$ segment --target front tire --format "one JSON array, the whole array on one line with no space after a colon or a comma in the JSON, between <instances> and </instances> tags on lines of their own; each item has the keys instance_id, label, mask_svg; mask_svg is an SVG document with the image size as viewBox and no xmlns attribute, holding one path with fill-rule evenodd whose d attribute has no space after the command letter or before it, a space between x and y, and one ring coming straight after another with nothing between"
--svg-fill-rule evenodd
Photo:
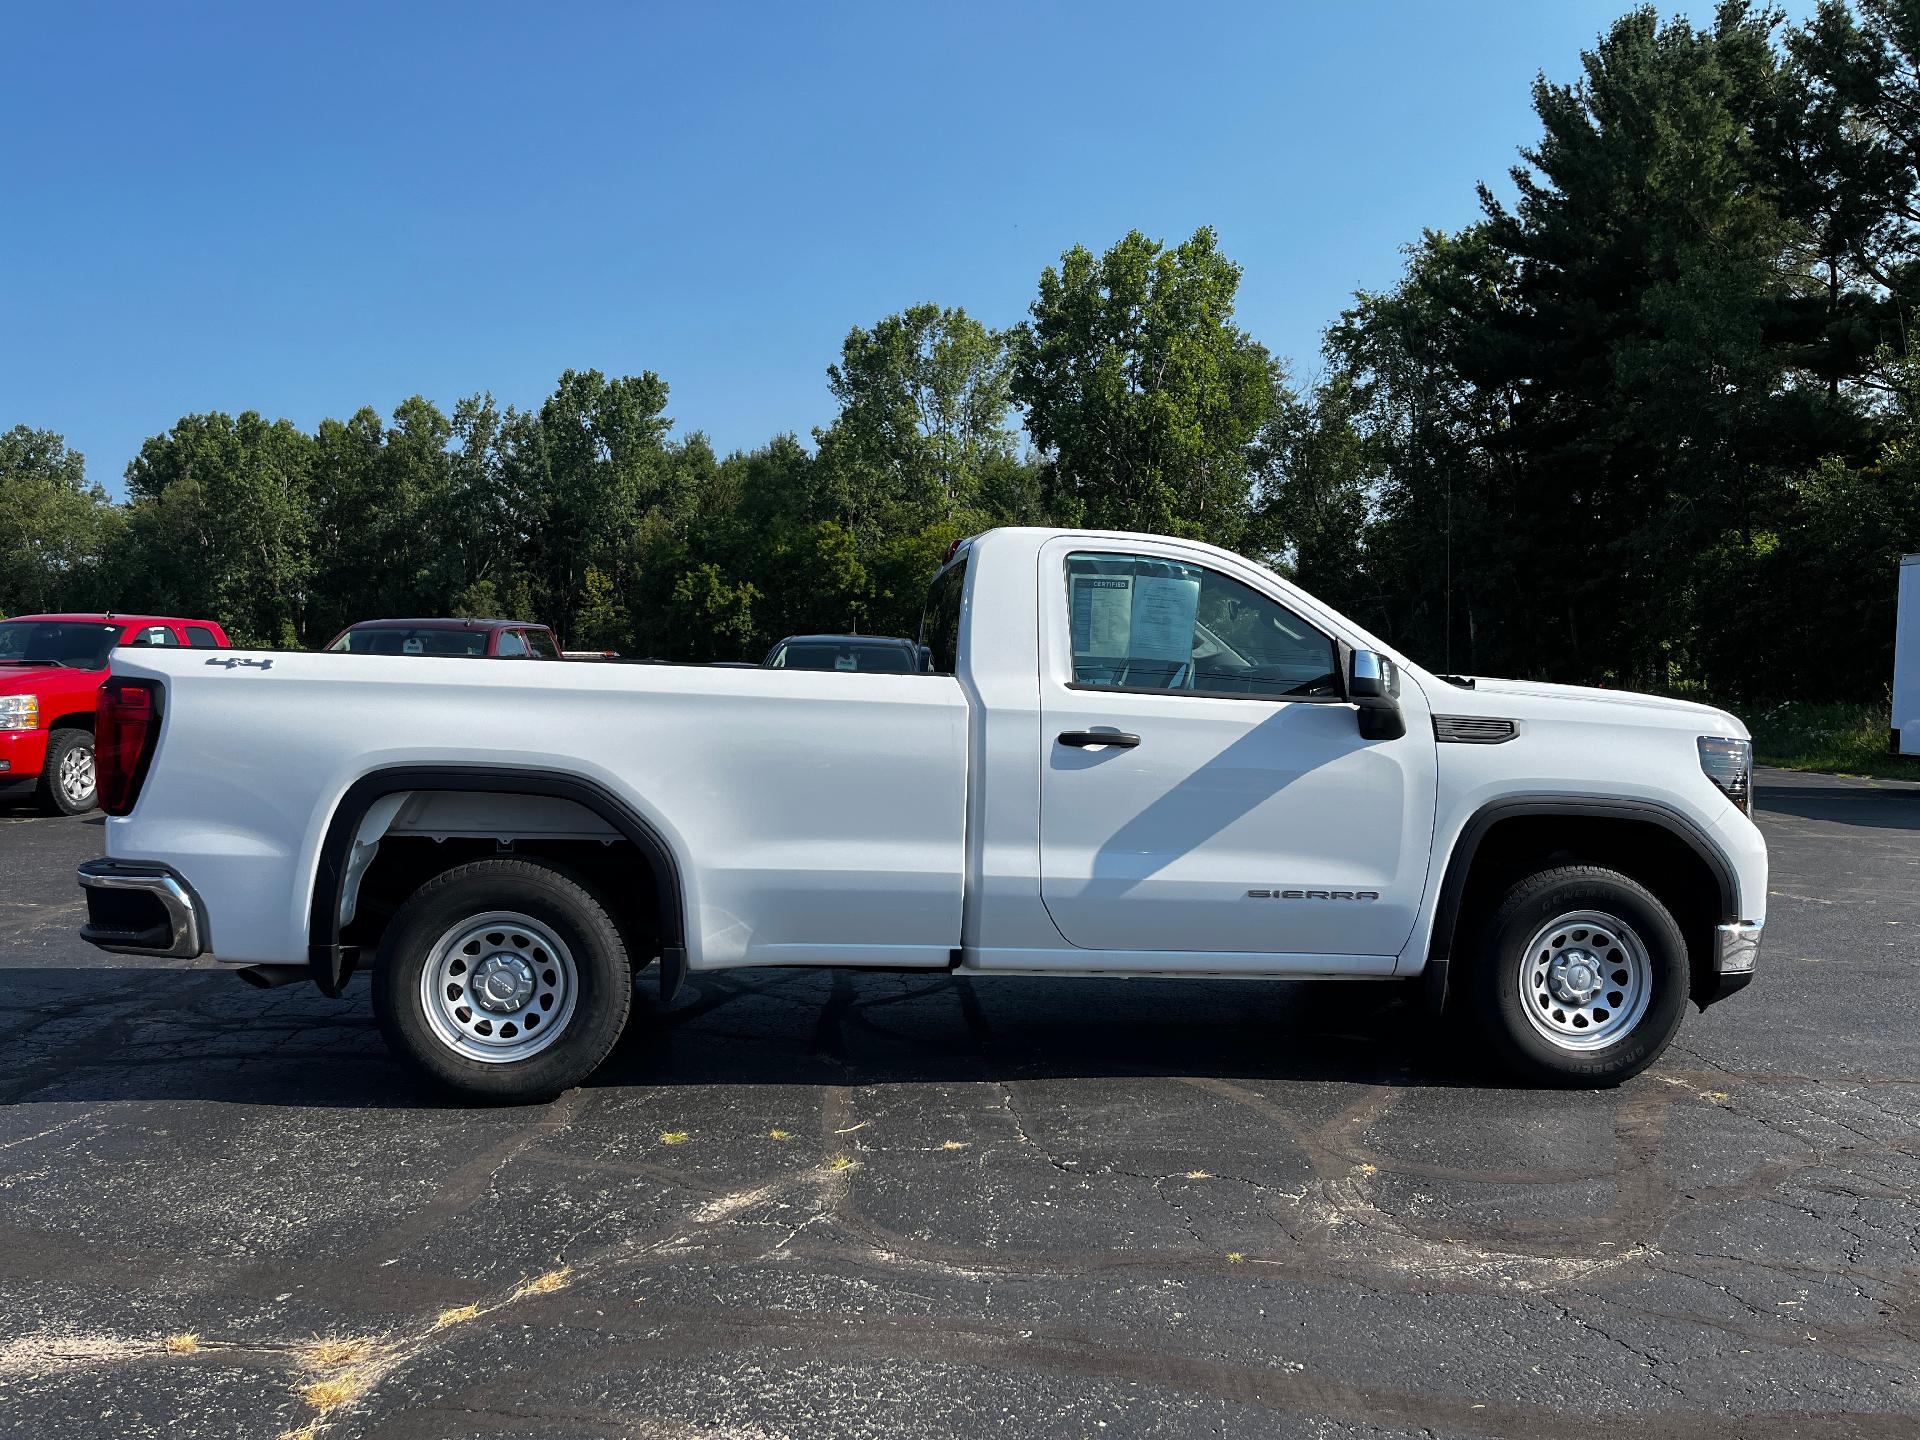
<instances>
[{"instance_id":1,"label":"front tire","mask_svg":"<svg viewBox=\"0 0 1920 1440\"><path fill-rule=\"evenodd\" d=\"M389 1046L429 1083L467 1099L491 1103L530 1103L549 1100L588 1077L612 1050L628 1019L633 986L630 962L619 929L599 899L569 874L545 864L514 859L490 859L458 866L426 882L399 908L383 937L373 981L375 1014Z\"/></svg>"},{"instance_id":2,"label":"front tire","mask_svg":"<svg viewBox=\"0 0 1920 1440\"><path fill-rule=\"evenodd\" d=\"M1625 875L1599 867L1570 866L1541 871L1515 884L1485 924L1474 960L1471 987L1477 1022L1505 1066L1529 1083L1566 1089L1616 1086L1659 1059L1679 1027L1688 995L1690 974L1685 939L1674 917L1650 891Z\"/></svg>"},{"instance_id":3,"label":"front tire","mask_svg":"<svg viewBox=\"0 0 1920 1440\"><path fill-rule=\"evenodd\" d=\"M93 734L83 729L57 729L50 734L36 798L41 809L53 815L78 816L94 808L97 802L97 789Z\"/></svg>"}]
</instances>

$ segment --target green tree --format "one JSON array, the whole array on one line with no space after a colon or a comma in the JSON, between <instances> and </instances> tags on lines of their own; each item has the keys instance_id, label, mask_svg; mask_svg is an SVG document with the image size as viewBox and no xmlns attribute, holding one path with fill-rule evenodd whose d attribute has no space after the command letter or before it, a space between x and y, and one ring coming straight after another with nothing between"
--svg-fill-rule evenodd
<instances>
[{"instance_id":1,"label":"green tree","mask_svg":"<svg viewBox=\"0 0 1920 1440\"><path fill-rule=\"evenodd\" d=\"M1749 535L1782 500L1785 475L1835 446L1851 417L1796 381L1793 351L1779 342L1796 320L1781 258L1805 237L1778 202L1779 155L1772 143L1788 88L1770 35L1778 17L1729 0L1706 29L1637 9L1618 21L1584 59L1580 84L1537 83L1533 100L1544 132L1513 174L1519 203L1511 210L1487 197L1489 239L1517 265L1513 304L1498 325L1506 349L1487 378L1510 385L1517 397L1503 445L1525 456L1529 488L1519 508L1520 541L1533 547L1526 587L1534 598L1526 662L1626 684L1665 685L1682 659L1676 643L1698 617L1689 561L1729 529Z\"/></svg>"},{"instance_id":2,"label":"green tree","mask_svg":"<svg viewBox=\"0 0 1920 1440\"><path fill-rule=\"evenodd\" d=\"M539 619L571 638L589 567L620 574L622 555L634 531L650 510L672 509L665 439L672 423L664 414L668 385L653 373L609 379L597 371L568 371L537 414L511 416L503 427L509 486L527 503L526 558Z\"/></svg>"},{"instance_id":3,"label":"green tree","mask_svg":"<svg viewBox=\"0 0 1920 1440\"><path fill-rule=\"evenodd\" d=\"M949 518L976 505L990 474L1013 460L1015 437L1007 427L1009 368L1005 339L961 311L926 304L886 317L871 329L854 329L844 342L840 362L828 368L829 388L842 409L832 426L816 433L823 498L833 515L865 538L898 526L899 516Z\"/></svg>"},{"instance_id":4,"label":"green tree","mask_svg":"<svg viewBox=\"0 0 1920 1440\"><path fill-rule=\"evenodd\" d=\"M249 410L236 418L217 412L184 417L166 434L148 439L126 473L129 510L125 544L113 563L127 601L163 611L220 619L240 644L295 647L312 567L308 486L315 458L315 441L287 420L269 421Z\"/></svg>"},{"instance_id":5,"label":"green tree","mask_svg":"<svg viewBox=\"0 0 1920 1440\"><path fill-rule=\"evenodd\" d=\"M1044 479L1050 506L1064 522L1191 535L1228 545L1237 544L1248 522L1251 451L1270 406L1276 369L1267 352L1231 322L1241 269L1218 252L1214 231L1204 228L1173 250L1132 231L1102 257L1076 246L1043 273L1030 320L1016 331L1011 393L1024 412L1027 430L1044 456Z\"/></svg>"},{"instance_id":6,"label":"green tree","mask_svg":"<svg viewBox=\"0 0 1920 1440\"><path fill-rule=\"evenodd\" d=\"M0 615L94 606L108 603L100 561L116 536L121 518L101 487L86 480L83 456L55 433L20 425L0 434Z\"/></svg>"},{"instance_id":7,"label":"green tree","mask_svg":"<svg viewBox=\"0 0 1920 1440\"><path fill-rule=\"evenodd\" d=\"M864 627L874 633L916 638L930 579L942 565L954 542L973 531L975 527L950 520L937 520L918 529L898 535L872 550L867 566L867 594L863 608Z\"/></svg>"},{"instance_id":8,"label":"green tree","mask_svg":"<svg viewBox=\"0 0 1920 1440\"><path fill-rule=\"evenodd\" d=\"M459 545L458 515L450 502L453 489L452 424L434 404L416 395L395 409L391 428L368 406L347 421L323 420L317 432L311 486L313 573L305 630L317 642L356 620L442 610L457 565L449 565L449 549Z\"/></svg>"},{"instance_id":9,"label":"green tree","mask_svg":"<svg viewBox=\"0 0 1920 1440\"><path fill-rule=\"evenodd\" d=\"M1527 559L1519 543L1520 516L1534 492L1522 456L1509 444L1517 389L1502 369L1509 351L1500 326L1515 310L1518 266L1492 244L1484 225L1453 236L1430 232L1409 251L1405 277L1391 293L1361 295L1327 336L1335 371L1313 397L1314 419L1302 427L1309 439L1323 431L1325 443L1278 447L1308 481L1304 509L1323 491L1338 509L1353 482L1350 468L1359 463L1368 475L1369 512L1359 570L1340 585L1336 560L1302 583L1327 586L1326 598L1441 669L1528 670L1534 663L1515 627L1525 623L1526 600L1515 574ZM1350 428L1359 440L1357 455L1342 434ZM1280 521L1297 523L1290 507L1282 507Z\"/></svg>"},{"instance_id":10,"label":"green tree","mask_svg":"<svg viewBox=\"0 0 1920 1440\"><path fill-rule=\"evenodd\" d=\"M1253 454L1256 477L1255 519L1248 536L1250 546L1280 563L1299 584L1330 603L1358 610L1368 597L1365 575L1369 498L1376 448L1359 429L1357 385L1349 373L1335 372L1304 399L1283 381L1276 382L1273 403Z\"/></svg>"},{"instance_id":11,"label":"green tree","mask_svg":"<svg viewBox=\"0 0 1920 1440\"><path fill-rule=\"evenodd\" d=\"M703 563L678 575L670 599L677 658L735 657L743 652L755 636L753 606L760 593L751 582L728 582L713 563Z\"/></svg>"},{"instance_id":12,"label":"green tree","mask_svg":"<svg viewBox=\"0 0 1920 1440\"><path fill-rule=\"evenodd\" d=\"M324 419L316 432L309 496L311 527L309 535L313 561L303 628L308 643L324 644L339 630L359 620L395 614L384 594L386 546L394 527L387 514L379 474L385 435L382 419L372 407L363 407L347 420Z\"/></svg>"},{"instance_id":13,"label":"green tree","mask_svg":"<svg viewBox=\"0 0 1920 1440\"><path fill-rule=\"evenodd\" d=\"M444 596L449 613L472 617L534 618L535 611L527 565L529 501L512 484L518 473L509 463L503 448L517 418L511 408L503 414L489 393L459 401L452 418L448 460L449 478L442 502L428 520L437 559L430 588L433 595Z\"/></svg>"},{"instance_id":14,"label":"green tree","mask_svg":"<svg viewBox=\"0 0 1920 1440\"><path fill-rule=\"evenodd\" d=\"M1801 280L1801 305L1813 322L1802 327L1804 363L1824 381L1831 398L1848 386L1862 386L1891 402L1906 381L1881 362L1905 353L1913 308L1920 295L1920 267L1916 266L1916 228L1920 219L1920 14L1909 0L1860 0L1857 9L1838 0L1824 0L1811 19L1785 36L1790 91L1782 107L1779 138L1782 204L1801 222L1807 238L1789 257Z\"/></svg>"}]
</instances>

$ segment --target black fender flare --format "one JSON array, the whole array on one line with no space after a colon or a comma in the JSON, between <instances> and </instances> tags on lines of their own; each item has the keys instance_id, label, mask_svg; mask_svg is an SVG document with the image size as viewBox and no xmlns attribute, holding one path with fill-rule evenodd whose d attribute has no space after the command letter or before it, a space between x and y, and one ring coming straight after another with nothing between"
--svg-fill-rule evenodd
<instances>
[{"instance_id":1,"label":"black fender flare","mask_svg":"<svg viewBox=\"0 0 1920 1440\"><path fill-rule=\"evenodd\" d=\"M1427 1006L1437 1014L1445 1006L1451 952L1462 899L1477 850L1488 832L1500 822L1511 818L1560 816L1611 819L1651 823L1680 839L1707 867L1718 887L1721 921L1740 921L1737 878L1729 859L1698 824L1680 810L1655 800L1569 794L1533 793L1508 796L1487 803L1469 817L1450 853L1438 896L1426 967L1421 975Z\"/></svg>"},{"instance_id":2,"label":"black fender flare","mask_svg":"<svg viewBox=\"0 0 1920 1440\"><path fill-rule=\"evenodd\" d=\"M340 943L339 913L352 841L368 809L382 797L404 791L456 791L543 796L571 801L593 813L633 844L648 863L660 898L661 996L669 1000L687 974L684 891L677 859L657 829L626 801L596 781L564 772L511 766L435 766L401 765L372 770L349 785L336 805L318 853L309 916L309 968L316 984L326 995L338 997L357 964L357 948Z\"/></svg>"}]
</instances>

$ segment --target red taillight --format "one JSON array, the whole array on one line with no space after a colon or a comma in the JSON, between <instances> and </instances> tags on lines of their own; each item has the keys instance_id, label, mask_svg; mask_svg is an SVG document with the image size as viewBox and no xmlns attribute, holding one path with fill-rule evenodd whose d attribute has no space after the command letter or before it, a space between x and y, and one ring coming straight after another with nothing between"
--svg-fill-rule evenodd
<instances>
[{"instance_id":1,"label":"red taillight","mask_svg":"<svg viewBox=\"0 0 1920 1440\"><path fill-rule=\"evenodd\" d=\"M99 692L96 711L95 754L98 805L109 815L125 815L132 809L144 779L158 734L161 688L156 682L110 678Z\"/></svg>"}]
</instances>

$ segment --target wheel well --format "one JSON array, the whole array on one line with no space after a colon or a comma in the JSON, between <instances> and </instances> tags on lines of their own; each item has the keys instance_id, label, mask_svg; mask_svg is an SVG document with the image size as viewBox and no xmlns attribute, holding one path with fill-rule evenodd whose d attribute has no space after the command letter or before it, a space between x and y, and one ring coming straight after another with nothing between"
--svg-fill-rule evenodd
<instances>
[{"instance_id":1,"label":"wheel well","mask_svg":"<svg viewBox=\"0 0 1920 1440\"><path fill-rule=\"evenodd\" d=\"M1480 831L1461 875L1450 865L1433 943L1433 957L1446 962L1456 951L1455 941L1471 936L1515 882L1549 865L1584 864L1614 869L1643 885L1671 911L1686 941L1695 997L1713 982L1715 926L1725 918L1726 890L1722 877L1688 838L1656 820L1612 815L1561 813L1515 815L1497 819Z\"/></svg>"},{"instance_id":2,"label":"wheel well","mask_svg":"<svg viewBox=\"0 0 1920 1440\"><path fill-rule=\"evenodd\" d=\"M454 836L402 835L383 835L374 858L360 878L353 918L342 927L340 941L369 953L377 947L393 914L419 887L443 872L475 860L503 856L549 863L578 880L601 901L620 930L636 971L660 954L663 927L660 899L649 863L630 840Z\"/></svg>"},{"instance_id":3,"label":"wheel well","mask_svg":"<svg viewBox=\"0 0 1920 1440\"><path fill-rule=\"evenodd\" d=\"M77 711L55 718L49 725L49 730L80 729L92 734L95 729L95 711Z\"/></svg>"},{"instance_id":4,"label":"wheel well","mask_svg":"<svg viewBox=\"0 0 1920 1440\"><path fill-rule=\"evenodd\" d=\"M637 966L660 957L662 992L670 996L685 972L684 901L677 863L658 831L625 801L592 781L565 773L475 766L420 766L379 770L356 781L342 796L320 847L309 920L310 969L323 992L337 996L361 953L378 944L388 921L405 899L435 874L475 859L504 854L545 861L571 873L596 893L618 925Z\"/></svg>"}]
</instances>

